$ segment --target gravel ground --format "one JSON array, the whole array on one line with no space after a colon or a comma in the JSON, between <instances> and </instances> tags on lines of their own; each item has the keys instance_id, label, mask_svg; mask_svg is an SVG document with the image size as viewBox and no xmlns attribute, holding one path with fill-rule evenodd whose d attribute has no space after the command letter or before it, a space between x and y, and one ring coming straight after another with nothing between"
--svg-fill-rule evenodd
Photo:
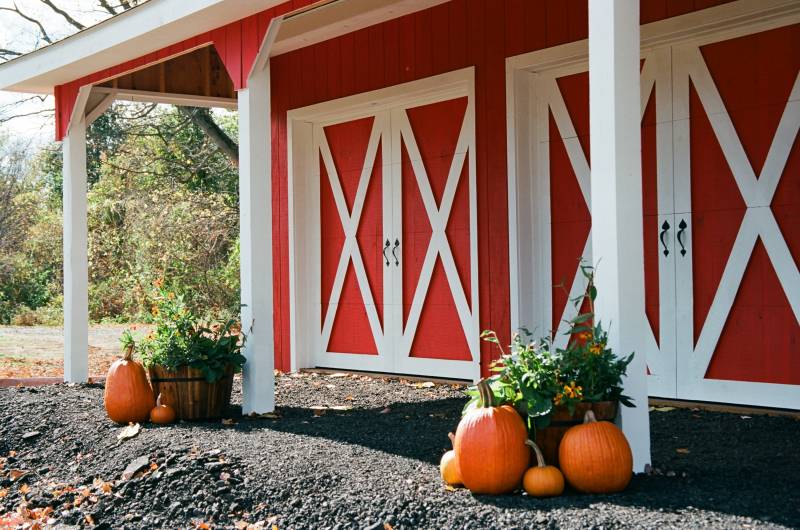
<instances>
[{"instance_id":1,"label":"gravel ground","mask_svg":"<svg viewBox=\"0 0 800 530\"><path fill-rule=\"evenodd\" d=\"M481 528L616 528L639 527L709 528L800 527L800 451L796 450L800 424L796 418L740 415L689 410L651 411L654 471L650 476L636 476L626 492L611 496L585 496L572 493L552 500L537 500L518 493L502 497L473 496L465 490L447 490L439 480L437 463L449 444L446 434L455 428L464 400L458 387L355 376L304 374L278 377L278 413L274 418L244 419L231 410L231 421L158 427L146 425L137 436L118 442L119 429L102 412L102 387L95 385L0 389L0 521L47 520L56 527L135 528ZM134 475L123 479L127 467ZM233 401L241 400L237 389Z\"/></svg>"}]
</instances>

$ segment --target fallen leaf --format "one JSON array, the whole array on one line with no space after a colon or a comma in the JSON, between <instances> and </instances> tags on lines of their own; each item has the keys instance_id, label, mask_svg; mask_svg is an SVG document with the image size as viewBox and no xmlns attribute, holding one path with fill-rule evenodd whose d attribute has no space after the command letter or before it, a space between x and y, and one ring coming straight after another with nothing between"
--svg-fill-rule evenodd
<instances>
[{"instance_id":1,"label":"fallen leaf","mask_svg":"<svg viewBox=\"0 0 800 530\"><path fill-rule=\"evenodd\" d=\"M12 481L16 481L20 479L26 475L27 473L28 472L16 469L13 469L9 471L9 476Z\"/></svg>"},{"instance_id":2,"label":"fallen leaf","mask_svg":"<svg viewBox=\"0 0 800 530\"><path fill-rule=\"evenodd\" d=\"M91 514L86 514L85 513L84 518L88 525L95 526L95 521Z\"/></svg>"},{"instance_id":3,"label":"fallen leaf","mask_svg":"<svg viewBox=\"0 0 800 530\"><path fill-rule=\"evenodd\" d=\"M386 522L385 521L384 526L383 524L384 530L393 530L393 526L390 523Z\"/></svg>"},{"instance_id":4,"label":"fallen leaf","mask_svg":"<svg viewBox=\"0 0 800 530\"><path fill-rule=\"evenodd\" d=\"M133 423L121 429L117 436L117 440L120 442L134 437L138 435L141 430L141 425L138 423Z\"/></svg>"},{"instance_id":5,"label":"fallen leaf","mask_svg":"<svg viewBox=\"0 0 800 530\"><path fill-rule=\"evenodd\" d=\"M450 492L454 492L457 490L454 487L448 484L444 487L445 490Z\"/></svg>"},{"instance_id":6,"label":"fallen leaf","mask_svg":"<svg viewBox=\"0 0 800 530\"><path fill-rule=\"evenodd\" d=\"M391 411L390 407L387 407L380 411L380 414L386 414L391 412Z\"/></svg>"},{"instance_id":7,"label":"fallen leaf","mask_svg":"<svg viewBox=\"0 0 800 530\"><path fill-rule=\"evenodd\" d=\"M690 452L688 448L677 448L676 451L677 453L682 454L689 454Z\"/></svg>"},{"instance_id":8,"label":"fallen leaf","mask_svg":"<svg viewBox=\"0 0 800 530\"><path fill-rule=\"evenodd\" d=\"M752 417L751 416L743 415L739 417L742 419L752 419Z\"/></svg>"},{"instance_id":9,"label":"fallen leaf","mask_svg":"<svg viewBox=\"0 0 800 530\"><path fill-rule=\"evenodd\" d=\"M30 488L27 484L23 484L19 489L20 493L21 493L24 495L29 493L30 492Z\"/></svg>"},{"instance_id":10,"label":"fallen leaf","mask_svg":"<svg viewBox=\"0 0 800 530\"><path fill-rule=\"evenodd\" d=\"M311 409L313 413L313 415L317 417L321 416L325 414L327 410L327 407L323 406L312 406Z\"/></svg>"},{"instance_id":11,"label":"fallen leaf","mask_svg":"<svg viewBox=\"0 0 800 530\"><path fill-rule=\"evenodd\" d=\"M158 465L157 463L153 462L152 462L149 467L150 470L153 471L157 470L159 466Z\"/></svg>"},{"instance_id":12,"label":"fallen leaf","mask_svg":"<svg viewBox=\"0 0 800 530\"><path fill-rule=\"evenodd\" d=\"M222 425L228 426L235 425L235 420L231 418L227 418L221 420Z\"/></svg>"},{"instance_id":13,"label":"fallen leaf","mask_svg":"<svg viewBox=\"0 0 800 530\"><path fill-rule=\"evenodd\" d=\"M276 412L272 412L262 413L260 414L254 412L250 414L250 417L254 418L265 419L280 419L280 414Z\"/></svg>"},{"instance_id":14,"label":"fallen leaf","mask_svg":"<svg viewBox=\"0 0 800 530\"><path fill-rule=\"evenodd\" d=\"M0 498L3 498L7 496L8 494L8 490L5 488L0 488Z\"/></svg>"},{"instance_id":15,"label":"fallen leaf","mask_svg":"<svg viewBox=\"0 0 800 530\"><path fill-rule=\"evenodd\" d=\"M234 528L238 530L246 530L250 524L245 521L238 521L234 524Z\"/></svg>"},{"instance_id":16,"label":"fallen leaf","mask_svg":"<svg viewBox=\"0 0 800 530\"><path fill-rule=\"evenodd\" d=\"M352 395L346 395L344 399L349 401L353 401L354 400L354 396Z\"/></svg>"},{"instance_id":17,"label":"fallen leaf","mask_svg":"<svg viewBox=\"0 0 800 530\"><path fill-rule=\"evenodd\" d=\"M346 373L336 372L338 373L334 373L327 376L330 378L340 378L347 377L350 375Z\"/></svg>"},{"instance_id":18,"label":"fallen leaf","mask_svg":"<svg viewBox=\"0 0 800 530\"><path fill-rule=\"evenodd\" d=\"M210 527L208 523L204 522L200 522L196 523L196 528L202 530L210 530Z\"/></svg>"},{"instance_id":19,"label":"fallen leaf","mask_svg":"<svg viewBox=\"0 0 800 530\"><path fill-rule=\"evenodd\" d=\"M665 406L661 406L663 407L655 407L654 410L661 412L668 412L676 409L674 408L676 407Z\"/></svg>"},{"instance_id":20,"label":"fallen leaf","mask_svg":"<svg viewBox=\"0 0 800 530\"><path fill-rule=\"evenodd\" d=\"M343 405L338 405L336 406L329 407L333 410L340 411L345 411L352 410L353 406Z\"/></svg>"}]
</instances>

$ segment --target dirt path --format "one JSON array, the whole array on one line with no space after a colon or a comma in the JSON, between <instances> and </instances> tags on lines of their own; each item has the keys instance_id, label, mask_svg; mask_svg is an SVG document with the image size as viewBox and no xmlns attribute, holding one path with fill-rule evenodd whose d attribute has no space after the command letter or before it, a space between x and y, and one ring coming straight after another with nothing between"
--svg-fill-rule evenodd
<instances>
[{"instance_id":1,"label":"dirt path","mask_svg":"<svg viewBox=\"0 0 800 530\"><path fill-rule=\"evenodd\" d=\"M0 326L0 378L17 377L56 377L63 376L63 352L64 344L62 327L38 327ZM119 324L91 325L89 332L89 375L104 375L120 351L119 336L130 326Z\"/></svg>"}]
</instances>

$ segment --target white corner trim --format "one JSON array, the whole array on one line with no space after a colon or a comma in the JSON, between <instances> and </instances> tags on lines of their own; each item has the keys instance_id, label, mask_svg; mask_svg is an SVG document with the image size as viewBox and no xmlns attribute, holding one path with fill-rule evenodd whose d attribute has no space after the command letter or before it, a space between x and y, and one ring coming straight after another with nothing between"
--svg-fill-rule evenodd
<instances>
[{"instance_id":1,"label":"white corner trim","mask_svg":"<svg viewBox=\"0 0 800 530\"><path fill-rule=\"evenodd\" d=\"M91 85L85 85L80 88L74 105L72 111L69 123L67 127L67 131L68 133L73 126L80 122L85 122L85 111L87 102L92 91Z\"/></svg>"},{"instance_id":2,"label":"white corner trim","mask_svg":"<svg viewBox=\"0 0 800 530\"><path fill-rule=\"evenodd\" d=\"M271 20L268 28L248 75L248 79L252 78L256 73L264 70L267 66L272 48L280 30L284 17L276 17Z\"/></svg>"},{"instance_id":3,"label":"white corner trim","mask_svg":"<svg viewBox=\"0 0 800 530\"><path fill-rule=\"evenodd\" d=\"M116 97L116 90L106 94L100 102L96 106L86 113L86 122L87 126L90 125L112 105Z\"/></svg>"},{"instance_id":4,"label":"white corner trim","mask_svg":"<svg viewBox=\"0 0 800 530\"><path fill-rule=\"evenodd\" d=\"M212 108L213 107L225 108L231 110L236 110L238 106L238 99L233 98L229 98L172 93L105 87L94 87L93 91L97 93L114 94L115 99L134 102L139 102L154 103L202 107Z\"/></svg>"}]
</instances>

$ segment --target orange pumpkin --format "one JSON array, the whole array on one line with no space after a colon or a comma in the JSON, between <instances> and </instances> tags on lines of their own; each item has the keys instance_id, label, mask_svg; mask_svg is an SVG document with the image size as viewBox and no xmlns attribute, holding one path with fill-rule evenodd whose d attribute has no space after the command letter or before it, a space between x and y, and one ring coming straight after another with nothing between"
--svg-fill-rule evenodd
<instances>
[{"instance_id":1,"label":"orange pumpkin","mask_svg":"<svg viewBox=\"0 0 800 530\"><path fill-rule=\"evenodd\" d=\"M478 494L501 494L511 492L520 485L522 477L530 462L530 452L526 445L527 437L527 429L522 419L513 407L508 405L494 406L494 396L486 380L482 380L477 385L482 405L469 411L462 419L456 431L454 447L463 483L471 492Z\"/></svg>"},{"instance_id":2,"label":"orange pumpkin","mask_svg":"<svg viewBox=\"0 0 800 530\"><path fill-rule=\"evenodd\" d=\"M113 362L108 371L105 382L104 405L110 419L117 423L126 424L133 422L143 422L147 420L155 402L152 389L142 365L132 359L134 345L130 344L125 347L124 357Z\"/></svg>"},{"instance_id":3,"label":"orange pumpkin","mask_svg":"<svg viewBox=\"0 0 800 530\"><path fill-rule=\"evenodd\" d=\"M454 450L448 450L442 457L440 464L440 475L445 483L451 486L458 486L462 484L461 474L457 458ZM449 433L448 435L452 443L454 443L454 437L453 433Z\"/></svg>"},{"instance_id":4,"label":"orange pumpkin","mask_svg":"<svg viewBox=\"0 0 800 530\"><path fill-rule=\"evenodd\" d=\"M538 446L532 441L528 440L527 443L534 451L536 456L537 465L527 470L523 477L523 488L529 495L537 497L549 497L561 495L563 493L565 484L563 475L558 468L546 464L542 453Z\"/></svg>"},{"instance_id":5,"label":"orange pumpkin","mask_svg":"<svg viewBox=\"0 0 800 530\"><path fill-rule=\"evenodd\" d=\"M162 396L160 393L156 400L156 405L150 412L150 422L158 424L168 424L174 422L176 417L176 413L173 407L162 403Z\"/></svg>"},{"instance_id":6,"label":"orange pumpkin","mask_svg":"<svg viewBox=\"0 0 800 530\"><path fill-rule=\"evenodd\" d=\"M569 484L577 490L587 493L610 493L622 491L628 484L631 478L633 461L630 447L622 431L613 424L605 421L597 422L593 412L590 410L585 413L584 423L568 430L561 441L559 449L559 461L561 469Z\"/></svg>"}]
</instances>

